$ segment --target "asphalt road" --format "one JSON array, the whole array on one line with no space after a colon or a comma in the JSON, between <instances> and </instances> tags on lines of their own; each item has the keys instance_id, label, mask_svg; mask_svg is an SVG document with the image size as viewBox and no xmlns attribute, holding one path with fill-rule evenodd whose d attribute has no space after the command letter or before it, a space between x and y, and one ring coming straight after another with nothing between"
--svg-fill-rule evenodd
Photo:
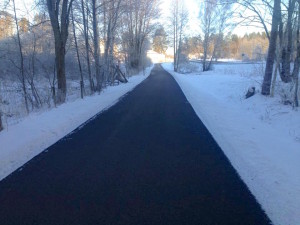
<instances>
[{"instance_id":1,"label":"asphalt road","mask_svg":"<svg viewBox=\"0 0 300 225\"><path fill-rule=\"evenodd\" d=\"M87 224L98 225L225 225L258 225L269 224L269 220L203 124L198 118L174 79L159 66L156 66L149 77L117 104L101 114L80 129L58 142L36 157L19 170L0 182L0 225L15 225L42 225L46 224L65 225Z\"/></svg>"}]
</instances>

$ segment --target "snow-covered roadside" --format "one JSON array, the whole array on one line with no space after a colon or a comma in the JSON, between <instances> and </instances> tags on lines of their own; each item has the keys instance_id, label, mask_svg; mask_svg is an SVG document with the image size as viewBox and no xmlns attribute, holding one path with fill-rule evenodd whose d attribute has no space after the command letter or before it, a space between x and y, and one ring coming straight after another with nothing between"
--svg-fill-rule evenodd
<instances>
[{"instance_id":1,"label":"snow-covered roadside","mask_svg":"<svg viewBox=\"0 0 300 225\"><path fill-rule=\"evenodd\" d=\"M172 74L197 114L212 134L230 161L275 225L300 225L300 111L294 111L288 106L283 106L280 102L279 97L268 98L258 94L246 100L242 96L248 88L253 85L259 87L257 83L250 78L244 77L236 73L222 73L220 68L200 75L183 75L172 72L172 64L163 64L163 66L168 72ZM236 65L242 72L250 68L243 68L238 65Z\"/></svg>"},{"instance_id":2,"label":"snow-covered roadside","mask_svg":"<svg viewBox=\"0 0 300 225\"><path fill-rule=\"evenodd\" d=\"M90 96L86 97L82 100L78 99L72 102L68 102L47 112L31 114L23 120L17 124L10 126L5 130L0 133L0 181L4 178L38 154L68 134L88 120L103 110L108 108L117 103L120 98L139 84L148 77L152 69L152 66L146 69L145 75L141 74L131 77L128 83L110 87L106 89L99 95Z\"/></svg>"}]
</instances>

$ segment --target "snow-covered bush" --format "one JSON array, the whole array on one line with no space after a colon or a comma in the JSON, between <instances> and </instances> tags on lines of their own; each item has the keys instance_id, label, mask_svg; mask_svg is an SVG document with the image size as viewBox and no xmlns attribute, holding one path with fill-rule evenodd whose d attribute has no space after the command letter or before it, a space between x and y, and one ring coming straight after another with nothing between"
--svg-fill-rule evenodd
<instances>
[{"instance_id":1,"label":"snow-covered bush","mask_svg":"<svg viewBox=\"0 0 300 225\"><path fill-rule=\"evenodd\" d=\"M177 72L180 73L185 74L194 72L198 72L200 71L199 66L199 64L197 63L190 62L188 56L184 54L180 54L179 56L178 63L178 68Z\"/></svg>"},{"instance_id":2,"label":"snow-covered bush","mask_svg":"<svg viewBox=\"0 0 300 225\"><path fill-rule=\"evenodd\" d=\"M189 61L182 63L179 64L178 72L184 74L198 72L200 72L199 64L198 66L196 63L188 62Z\"/></svg>"},{"instance_id":3,"label":"snow-covered bush","mask_svg":"<svg viewBox=\"0 0 300 225\"><path fill-rule=\"evenodd\" d=\"M286 84L284 83L280 83L279 87L277 88L278 90L278 94L279 94L281 98L281 102L285 105L293 105L294 101L294 85L291 83ZM275 90L276 92L276 89Z\"/></svg>"}]
</instances>

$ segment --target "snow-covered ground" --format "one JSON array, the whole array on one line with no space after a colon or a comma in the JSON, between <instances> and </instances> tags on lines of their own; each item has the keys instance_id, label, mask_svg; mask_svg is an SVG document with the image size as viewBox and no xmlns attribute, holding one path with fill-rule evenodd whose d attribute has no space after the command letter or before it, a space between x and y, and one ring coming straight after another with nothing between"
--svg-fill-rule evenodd
<instances>
[{"instance_id":1,"label":"snow-covered ground","mask_svg":"<svg viewBox=\"0 0 300 225\"><path fill-rule=\"evenodd\" d=\"M39 112L33 113L14 124L7 126L4 131L0 132L0 180L1 180L45 149L50 146L99 113L113 105L124 95L145 79L150 74L152 67L146 68L145 75L141 73L130 78L128 83L110 87L104 90L100 95L96 94L92 96L85 97L83 100L79 99L65 103L56 108L43 112Z\"/></svg>"},{"instance_id":2,"label":"snow-covered ground","mask_svg":"<svg viewBox=\"0 0 300 225\"><path fill-rule=\"evenodd\" d=\"M266 97L258 94L248 99L243 98L249 87L254 86L259 89L262 78L263 64L232 64L216 65L213 71L203 73L183 75L172 72L172 64L163 64L164 68L173 75L197 114L212 134L230 161L275 225L300 225L300 112L282 104L281 95L281 88L277 86L275 98Z\"/></svg>"}]
</instances>

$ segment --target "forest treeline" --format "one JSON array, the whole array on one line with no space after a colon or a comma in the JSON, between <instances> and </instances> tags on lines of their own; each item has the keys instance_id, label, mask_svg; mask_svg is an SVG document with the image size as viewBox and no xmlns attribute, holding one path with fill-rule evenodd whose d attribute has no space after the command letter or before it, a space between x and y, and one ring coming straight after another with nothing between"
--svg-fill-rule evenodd
<instances>
[{"instance_id":1,"label":"forest treeline","mask_svg":"<svg viewBox=\"0 0 300 225\"><path fill-rule=\"evenodd\" d=\"M229 34L225 37L220 40L220 47L216 50L215 55L215 60L222 59L233 59L247 61L260 61L265 60L268 47L268 40L264 32L252 32L254 33L246 34L241 37L235 34ZM186 55L191 59L202 59L204 50L203 47L203 41L200 36L197 37L189 37L184 39L182 45L182 52ZM213 46L214 41L208 46L209 52L213 52L214 44ZM212 39L215 39L219 36L216 33Z\"/></svg>"},{"instance_id":2,"label":"forest treeline","mask_svg":"<svg viewBox=\"0 0 300 225\"><path fill-rule=\"evenodd\" d=\"M92 94L96 92L100 93L106 86L113 83L117 76L134 74L143 69L149 64L146 54L149 44L148 38L157 25L156 20L159 16L159 2L155 0L44 0L36 1L34 18L28 19L31 15L24 13L14 0L0 2L0 82L16 81L9 91L6 85L6 92L15 90L20 93L25 110L27 114L41 107L53 107L66 101L67 95L71 80L76 81L80 84L81 97ZM1 116L5 112L10 117L9 113L1 110L9 102L1 100L0 116L0 131L2 127Z\"/></svg>"},{"instance_id":3,"label":"forest treeline","mask_svg":"<svg viewBox=\"0 0 300 225\"><path fill-rule=\"evenodd\" d=\"M261 61L265 60L268 48L269 41L265 32L253 32L248 34L244 34L243 36L239 36L235 34L230 33L221 39L220 48L216 51L215 56L215 60L222 59L233 59L247 61ZM203 40L200 34L199 36L184 37L182 43L182 53L189 59L199 59L203 58ZM168 55L167 51L169 42L169 36L163 27L159 27L155 32L153 38L152 46L153 50L161 54L165 54L171 58L174 55ZM209 51L212 52L214 45L215 40L209 44ZM217 39L218 34L212 34L213 39Z\"/></svg>"}]
</instances>

